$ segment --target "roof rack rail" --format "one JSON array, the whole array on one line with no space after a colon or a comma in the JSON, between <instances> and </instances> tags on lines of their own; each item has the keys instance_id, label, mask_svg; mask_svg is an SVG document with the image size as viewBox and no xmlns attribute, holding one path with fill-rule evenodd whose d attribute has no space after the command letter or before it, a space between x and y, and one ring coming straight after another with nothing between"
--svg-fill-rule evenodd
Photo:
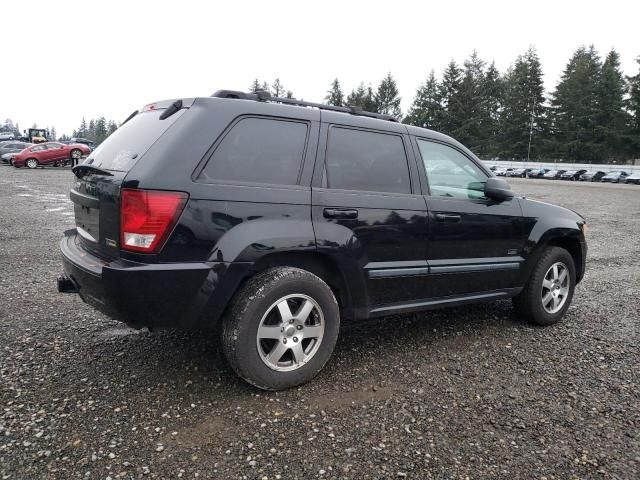
<instances>
[{"instance_id":1,"label":"roof rack rail","mask_svg":"<svg viewBox=\"0 0 640 480\"><path fill-rule=\"evenodd\" d=\"M211 97L233 99L238 99L280 103L289 105L318 108L319 109L344 113L396 122L399 121L393 116L366 111L357 106L349 106L343 107L328 105L300 100L293 98L273 97L270 92L260 90L255 93L249 93L231 90L219 90L211 95Z\"/></svg>"}]
</instances>

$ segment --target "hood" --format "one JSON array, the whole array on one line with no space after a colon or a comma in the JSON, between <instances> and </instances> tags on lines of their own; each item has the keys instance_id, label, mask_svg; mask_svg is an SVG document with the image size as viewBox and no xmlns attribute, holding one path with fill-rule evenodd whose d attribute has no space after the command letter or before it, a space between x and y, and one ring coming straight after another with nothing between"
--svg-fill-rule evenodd
<instances>
[{"instance_id":1,"label":"hood","mask_svg":"<svg viewBox=\"0 0 640 480\"><path fill-rule=\"evenodd\" d=\"M536 200L525 198L520 198L523 214L528 217L542 217L544 216L560 218L571 221L575 221L578 224L586 223L585 217L579 213L571 209L548 203Z\"/></svg>"}]
</instances>

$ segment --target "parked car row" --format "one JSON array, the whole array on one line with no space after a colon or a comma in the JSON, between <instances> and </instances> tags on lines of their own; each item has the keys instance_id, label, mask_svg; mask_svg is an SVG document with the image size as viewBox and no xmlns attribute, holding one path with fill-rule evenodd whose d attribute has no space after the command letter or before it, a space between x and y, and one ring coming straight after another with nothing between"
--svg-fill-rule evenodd
<instances>
[{"instance_id":1,"label":"parked car row","mask_svg":"<svg viewBox=\"0 0 640 480\"><path fill-rule=\"evenodd\" d=\"M623 170L607 172L601 171L593 171L589 172L585 169L572 170L560 169L538 168L508 168L494 166L490 167L496 176L531 178L539 178L553 180L583 181L613 183L640 184L640 174L631 174Z\"/></svg>"},{"instance_id":2,"label":"parked car row","mask_svg":"<svg viewBox=\"0 0 640 480\"><path fill-rule=\"evenodd\" d=\"M0 157L3 163L11 163L15 168L27 167L32 169L42 166L57 166L66 164L75 161L79 162L80 159L91 152L91 148L82 143L75 143L65 144L58 142L50 142L35 144L13 141L7 141L5 142L0 142Z\"/></svg>"}]
</instances>

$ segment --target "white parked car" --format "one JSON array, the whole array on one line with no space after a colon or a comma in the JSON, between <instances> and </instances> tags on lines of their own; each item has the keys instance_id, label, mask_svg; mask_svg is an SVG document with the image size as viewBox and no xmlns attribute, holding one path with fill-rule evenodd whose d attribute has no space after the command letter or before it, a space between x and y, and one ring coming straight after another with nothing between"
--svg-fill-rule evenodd
<instances>
[{"instance_id":1,"label":"white parked car","mask_svg":"<svg viewBox=\"0 0 640 480\"><path fill-rule=\"evenodd\" d=\"M13 140L15 139L15 136L13 132L0 132L0 141Z\"/></svg>"}]
</instances>

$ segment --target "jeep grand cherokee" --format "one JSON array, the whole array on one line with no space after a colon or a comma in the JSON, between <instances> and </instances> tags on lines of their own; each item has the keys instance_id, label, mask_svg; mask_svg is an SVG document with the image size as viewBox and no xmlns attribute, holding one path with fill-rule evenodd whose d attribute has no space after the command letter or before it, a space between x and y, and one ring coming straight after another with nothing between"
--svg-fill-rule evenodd
<instances>
[{"instance_id":1,"label":"jeep grand cherokee","mask_svg":"<svg viewBox=\"0 0 640 480\"><path fill-rule=\"evenodd\" d=\"M496 178L464 145L441 133L398 123L389 118L350 107L336 107L232 91L220 91L208 98L179 99L150 104L134 115L72 171L77 177L70 196L75 205L75 227L65 233L61 246L65 273L57 279L60 292L77 292L86 303L132 326L221 329L223 350L234 371L256 387L273 390L297 386L315 376L329 359L337 340L340 322L470 303L512 298L517 314L541 326L560 321L586 268L585 219L568 209L514 196L505 180Z\"/></svg>"}]
</instances>

